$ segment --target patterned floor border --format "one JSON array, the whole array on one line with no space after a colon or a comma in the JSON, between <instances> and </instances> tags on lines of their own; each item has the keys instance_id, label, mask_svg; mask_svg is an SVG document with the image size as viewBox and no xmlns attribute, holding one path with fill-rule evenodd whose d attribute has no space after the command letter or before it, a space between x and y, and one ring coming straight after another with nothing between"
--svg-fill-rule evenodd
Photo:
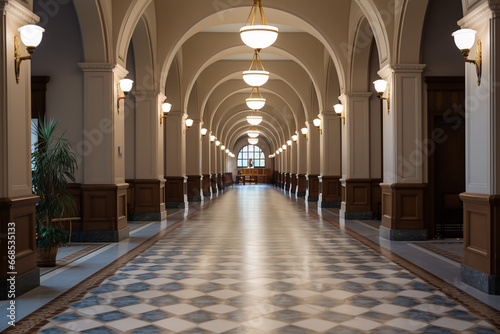
<instances>
[{"instance_id":1,"label":"patterned floor border","mask_svg":"<svg viewBox=\"0 0 500 334\"><path fill-rule=\"evenodd\" d=\"M321 216L311 207L307 207L311 216L315 217L331 224L355 239L362 244L369 247L389 260L399 265L437 289L444 293L448 298L461 304L471 312L480 316L491 324L496 327L496 330L500 332L500 311L484 303L449 283L443 280L429 272L374 242L350 229L340 225L339 221ZM304 203L296 202L296 206L305 207Z\"/></svg>"},{"instance_id":2,"label":"patterned floor border","mask_svg":"<svg viewBox=\"0 0 500 334\"><path fill-rule=\"evenodd\" d=\"M463 244L463 242L453 241L449 241L451 242L415 242L414 244L418 246L432 251L440 255L444 256L453 260L457 262L462 263L463 259L462 257L456 254L442 249L434 245L445 244Z\"/></svg>"},{"instance_id":3,"label":"patterned floor border","mask_svg":"<svg viewBox=\"0 0 500 334\"><path fill-rule=\"evenodd\" d=\"M64 311L73 303L82 299L85 294L90 290L97 287L107 278L112 276L117 270L133 260L163 238L183 225L186 221L195 216L213 204L219 197L207 202L197 210L180 219L165 229L145 241L134 249L114 261L77 285L59 296L50 302L21 320L15 324L15 327L9 327L1 333L16 334L32 333L36 332L48 323L49 319ZM225 193L229 190L228 188Z\"/></svg>"},{"instance_id":4,"label":"patterned floor border","mask_svg":"<svg viewBox=\"0 0 500 334\"><path fill-rule=\"evenodd\" d=\"M98 250L101 248L106 246L107 244L90 244L85 248L81 250L57 260L55 267L40 267L40 277L48 273L58 269L80 258Z\"/></svg>"}]
</instances>

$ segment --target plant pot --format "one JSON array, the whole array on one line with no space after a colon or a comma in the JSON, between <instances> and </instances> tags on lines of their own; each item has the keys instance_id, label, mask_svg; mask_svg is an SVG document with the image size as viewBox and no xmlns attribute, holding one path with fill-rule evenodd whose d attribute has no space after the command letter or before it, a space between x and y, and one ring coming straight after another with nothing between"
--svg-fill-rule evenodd
<instances>
[{"instance_id":1,"label":"plant pot","mask_svg":"<svg viewBox=\"0 0 500 334\"><path fill-rule=\"evenodd\" d=\"M47 248L39 246L37 246L37 266L40 267L52 267L56 266L56 259L58 250L58 246L51 247Z\"/></svg>"}]
</instances>

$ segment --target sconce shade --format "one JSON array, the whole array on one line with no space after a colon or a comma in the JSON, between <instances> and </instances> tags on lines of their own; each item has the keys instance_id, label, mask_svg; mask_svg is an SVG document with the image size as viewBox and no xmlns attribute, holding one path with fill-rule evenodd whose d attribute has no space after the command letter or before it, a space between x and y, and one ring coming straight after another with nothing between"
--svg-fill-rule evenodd
<instances>
[{"instance_id":1,"label":"sconce shade","mask_svg":"<svg viewBox=\"0 0 500 334\"><path fill-rule=\"evenodd\" d=\"M204 136L207 134L208 130L209 129L203 128L201 130L201 134Z\"/></svg>"},{"instance_id":2,"label":"sconce shade","mask_svg":"<svg viewBox=\"0 0 500 334\"><path fill-rule=\"evenodd\" d=\"M259 141L259 139L257 138L248 138L248 143L252 145L256 145Z\"/></svg>"},{"instance_id":3,"label":"sconce shade","mask_svg":"<svg viewBox=\"0 0 500 334\"><path fill-rule=\"evenodd\" d=\"M282 149L285 150L287 149L287 146L286 145L282 145Z\"/></svg>"},{"instance_id":4,"label":"sconce shade","mask_svg":"<svg viewBox=\"0 0 500 334\"><path fill-rule=\"evenodd\" d=\"M217 148L220 144L220 141L217 140L215 144L216 144Z\"/></svg>"},{"instance_id":5,"label":"sconce shade","mask_svg":"<svg viewBox=\"0 0 500 334\"><path fill-rule=\"evenodd\" d=\"M230 150L228 149L226 149L225 153L226 151L226 154L229 154Z\"/></svg>"},{"instance_id":6,"label":"sconce shade","mask_svg":"<svg viewBox=\"0 0 500 334\"><path fill-rule=\"evenodd\" d=\"M341 104L336 104L335 106L334 104L334 109L335 113L340 114L342 114L343 110L343 105Z\"/></svg>"},{"instance_id":7,"label":"sconce shade","mask_svg":"<svg viewBox=\"0 0 500 334\"><path fill-rule=\"evenodd\" d=\"M321 123L321 120L318 118L314 119L313 122L314 126L319 127L320 127Z\"/></svg>"},{"instance_id":8,"label":"sconce shade","mask_svg":"<svg viewBox=\"0 0 500 334\"><path fill-rule=\"evenodd\" d=\"M375 89L379 94L385 92L387 88L388 82L384 80L380 79L373 82Z\"/></svg>"},{"instance_id":9,"label":"sconce shade","mask_svg":"<svg viewBox=\"0 0 500 334\"><path fill-rule=\"evenodd\" d=\"M280 153L283 152L283 148L279 148L279 151Z\"/></svg>"},{"instance_id":10,"label":"sconce shade","mask_svg":"<svg viewBox=\"0 0 500 334\"><path fill-rule=\"evenodd\" d=\"M267 99L261 98L247 98L246 101L246 103L249 109L255 110L259 110L263 108L265 106L266 100Z\"/></svg>"},{"instance_id":11,"label":"sconce shade","mask_svg":"<svg viewBox=\"0 0 500 334\"><path fill-rule=\"evenodd\" d=\"M120 87L123 92L126 93L130 92L130 91L132 88L134 82L132 81L134 80L127 79L123 79L119 81Z\"/></svg>"},{"instance_id":12,"label":"sconce shade","mask_svg":"<svg viewBox=\"0 0 500 334\"><path fill-rule=\"evenodd\" d=\"M302 128L301 131L302 134L305 135L308 133L308 129L306 128Z\"/></svg>"},{"instance_id":13,"label":"sconce shade","mask_svg":"<svg viewBox=\"0 0 500 334\"><path fill-rule=\"evenodd\" d=\"M186 125L187 127L191 127L193 125L194 121L191 119L186 119Z\"/></svg>"},{"instance_id":14,"label":"sconce shade","mask_svg":"<svg viewBox=\"0 0 500 334\"><path fill-rule=\"evenodd\" d=\"M163 103L162 106L162 111L166 113L170 112L171 110L172 105L169 103Z\"/></svg>"},{"instance_id":15,"label":"sconce shade","mask_svg":"<svg viewBox=\"0 0 500 334\"><path fill-rule=\"evenodd\" d=\"M249 71L244 71L243 74L243 78L246 83L250 86L254 87L258 87L263 85L268 82L269 76L269 72L267 71L251 70Z\"/></svg>"},{"instance_id":16,"label":"sconce shade","mask_svg":"<svg viewBox=\"0 0 500 334\"><path fill-rule=\"evenodd\" d=\"M211 142L215 141L215 136L213 135L210 136L210 140Z\"/></svg>"},{"instance_id":17,"label":"sconce shade","mask_svg":"<svg viewBox=\"0 0 500 334\"><path fill-rule=\"evenodd\" d=\"M43 32L46 30L41 27L36 25L26 25L21 27L17 30L20 32L21 39L23 43L26 47L31 47L35 48L41 43L43 36Z\"/></svg>"},{"instance_id":18,"label":"sconce shade","mask_svg":"<svg viewBox=\"0 0 500 334\"><path fill-rule=\"evenodd\" d=\"M262 122L263 118L262 116L247 116L246 118L248 123L253 126L257 126L258 125Z\"/></svg>"},{"instance_id":19,"label":"sconce shade","mask_svg":"<svg viewBox=\"0 0 500 334\"><path fill-rule=\"evenodd\" d=\"M268 47L272 45L277 39L279 31L277 27L272 26L268 25L248 25L240 28L240 36L243 42L249 47L253 49L263 49Z\"/></svg>"},{"instance_id":20,"label":"sconce shade","mask_svg":"<svg viewBox=\"0 0 500 334\"><path fill-rule=\"evenodd\" d=\"M292 135L292 139L295 143L298 139L298 136L296 135Z\"/></svg>"},{"instance_id":21,"label":"sconce shade","mask_svg":"<svg viewBox=\"0 0 500 334\"><path fill-rule=\"evenodd\" d=\"M250 138L256 138L261 134L257 131L250 131L247 133Z\"/></svg>"},{"instance_id":22,"label":"sconce shade","mask_svg":"<svg viewBox=\"0 0 500 334\"><path fill-rule=\"evenodd\" d=\"M225 145L222 145L221 148L222 152L223 151L226 149Z\"/></svg>"},{"instance_id":23,"label":"sconce shade","mask_svg":"<svg viewBox=\"0 0 500 334\"><path fill-rule=\"evenodd\" d=\"M476 31L471 29L461 29L452 33L456 46L461 50L470 50L474 44L475 41Z\"/></svg>"},{"instance_id":24,"label":"sconce shade","mask_svg":"<svg viewBox=\"0 0 500 334\"><path fill-rule=\"evenodd\" d=\"M287 142L288 146L291 146L292 144L292 140L288 140Z\"/></svg>"}]
</instances>

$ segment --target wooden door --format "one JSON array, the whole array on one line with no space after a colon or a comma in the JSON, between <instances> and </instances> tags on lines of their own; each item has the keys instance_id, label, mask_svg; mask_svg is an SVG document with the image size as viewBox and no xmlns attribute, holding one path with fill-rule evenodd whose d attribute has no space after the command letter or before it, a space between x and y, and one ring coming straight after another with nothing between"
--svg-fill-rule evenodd
<instances>
[{"instance_id":1,"label":"wooden door","mask_svg":"<svg viewBox=\"0 0 500 334\"><path fill-rule=\"evenodd\" d=\"M465 82L463 77L426 77L428 100L428 140L426 144L429 157L429 169L428 206L431 210L427 216L430 220L429 229L433 238L461 238L463 234L463 209L459 194L465 191L465 112L464 108L465 96Z\"/></svg>"}]
</instances>

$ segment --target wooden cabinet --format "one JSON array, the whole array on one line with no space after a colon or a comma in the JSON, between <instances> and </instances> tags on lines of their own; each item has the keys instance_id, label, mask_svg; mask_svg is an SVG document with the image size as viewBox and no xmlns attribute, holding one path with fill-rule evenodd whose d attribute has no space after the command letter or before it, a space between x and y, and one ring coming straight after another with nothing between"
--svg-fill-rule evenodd
<instances>
[{"instance_id":1,"label":"wooden cabinet","mask_svg":"<svg viewBox=\"0 0 500 334\"><path fill-rule=\"evenodd\" d=\"M245 184L248 183L254 183L265 184L270 183L271 179L271 173L270 169L258 168L239 168L238 171L238 176L245 179Z\"/></svg>"}]
</instances>

